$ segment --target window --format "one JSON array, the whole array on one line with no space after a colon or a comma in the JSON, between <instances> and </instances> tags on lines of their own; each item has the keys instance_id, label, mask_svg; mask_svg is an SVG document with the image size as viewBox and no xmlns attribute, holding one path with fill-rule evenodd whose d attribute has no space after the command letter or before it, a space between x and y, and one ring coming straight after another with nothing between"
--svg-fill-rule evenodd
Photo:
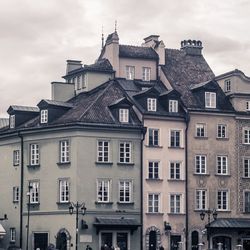
<instances>
[{"instance_id":1,"label":"window","mask_svg":"<svg viewBox=\"0 0 250 250\"><path fill-rule=\"evenodd\" d=\"M119 182L119 202L123 203L127 203L132 202L132 181L131 181L124 180Z\"/></svg>"},{"instance_id":2,"label":"window","mask_svg":"<svg viewBox=\"0 0 250 250\"><path fill-rule=\"evenodd\" d=\"M226 156L217 156L217 174L226 175L228 174L228 157Z\"/></svg>"},{"instance_id":3,"label":"window","mask_svg":"<svg viewBox=\"0 0 250 250\"><path fill-rule=\"evenodd\" d=\"M157 102L156 98L148 98L147 101L147 110L150 111L156 111L157 109Z\"/></svg>"},{"instance_id":4,"label":"window","mask_svg":"<svg viewBox=\"0 0 250 250\"><path fill-rule=\"evenodd\" d=\"M119 109L119 121L123 123L128 123L129 121L129 110L127 109Z\"/></svg>"},{"instance_id":5,"label":"window","mask_svg":"<svg viewBox=\"0 0 250 250\"><path fill-rule=\"evenodd\" d=\"M206 156L204 155L196 155L195 158L195 173L198 174L206 174Z\"/></svg>"},{"instance_id":6,"label":"window","mask_svg":"<svg viewBox=\"0 0 250 250\"><path fill-rule=\"evenodd\" d=\"M150 78L151 72L151 68L147 67L144 67L142 68L143 72L142 80L145 81L150 81L151 76Z\"/></svg>"},{"instance_id":7,"label":"window","mask_svg":"<svg viewBox=\"0 0 250 250\"><path fill-rule=\"evenodd\" d=\"M250 101L246 101L246 111L250 111Z\"/></svg>"},{"instance_id":8,"label":"window","mask_svg":"<svg viewBox=\"0 0 250 250\"><path fill-rule=\"evenodd\" d=\"M169 100L169 112L174 112L174 113L178 112L178 101L176 100Z\"/></svg>"},{"instance_id":9,"label":"window","mask_svg":"<svg viewBox=\"0 0 250 250\"><path fill-rule=\"evenodd\" d=\"M242 161L244 162L243 177L248 178L250 178L250 158L246 158Z\"/></svg>"},{"instance_id":10,"label":"window","mask_svg":"<svg viewBox=\"0 0 250 250\"><path fill-rule=\"evenodd\" d=\"M77 83L76 81L77 90L80 90L81 88L81 76L77 76Z\"/></svg>"},{"instance_id":11,"label":"window","mask_svg":"<svg viewBox=\"0 0 250 250\"><path fill-rule=\"evenodd\" d=\"M179 162L170 162L170 179L175 180L180 180L181 178L181 163Z\"/></svg>"},{"instance_id":12,"label":"window","mask_svg":"<svg viewBox=\"0 0 250 250\"><path fill-rule=\"evenodd\" d=\"M109 141L105 141L99 140L98 143L98 162L109 162Z\"/></svg>"},{"instance_id":13,"label":"window","mask_svg":"<svg viewBox=\"0 0 250 250\"><path fill-rule=\"evenodd\" d=\"M148 194L148 213L159 213L159 194Z\"/></svg>"},{"instance_id":14,"label":"window","mask_svg":"<svg viewBox=\"0 0 250 250\"><path fill-rule=\"evenodd\" d=\"M220 210L228 210L229 206L228 208L229 204L229 194L228 190L218 190L217 195L217 209Z\"/></svg>"},{"instance_id":15,"label":"window","mask_svg":"<svg viewBox=\"0 0 250 250\"><path fill-rule=\"evenodd\" d=\"M135 67L133 66L126 66L126 79L131 80L133 80L135 76Z\"/></svg>"},{"instance_id":16,"label":"window","mask_svg":"<svg viewBox=\"0 0 250 250\"><path fill-rule=\"evenodd\" d=\"M173 213L180 213L181 209L181 195L179 194L171 194L170 197L170 212Z\"/></svg>"},{"instance_id":17,"label":"window","mask_svg":"<svg viewBox=\"0 0 250 250\"><path fill-rule=\"evenodd\" d=\"M14 228L10 228L10 242L15 242L16 240L16 229Z\"/></svg>"},{"instance_id":18,"label":"window","mask_svg":"<svg viewBox=\"0 0 250 250\"><path fill-rule=\"evenodd\" d=\"M196 136L199 137L205 137L206 135L206 124L202 123L198 123L197 125L196 123Z\"/></svg>"},{"instance_id":19,"label":"window","mask_svg":"<svg viewBox=\"0 0 250 250\"><path fill-rule=\"evenodd\" d=\"M60 163L69 163L69 141L67 140L62 140L64 141L60 141Z\"/></svg>"},{"instance_id":20,"label":"window","mask_svg":"<svg viewBox=\"0 0 250 250\"><path fill-rule=\"evenodd\" d=\"M246 213L250 213L250 191L245 191L244 194L244 212Z\"/></svg>"},{"instance_id":21,"label":"window","mask_svg":"<svg viewBox=\"0 0 250 250\"><path fill-rule=\"evenodd\" d=\"M18 150L14 150L13 153L13 164L14 166L18 166L20 162L20 151Z\"/></svg>"},{"instance_id":22,"label":"window","mask_svg":"<svg viewBox=\"0 0 250 250\"><path fill-rule=\"evenodd\" d=\"M60 181L59 179L59 202L61 203L65 203L69 202L70 198L69 200L69 191L70 193L69 186L69 180L65 179L61 179Z\"/></svg>"},{"instance_id":23,"label":"window","mask_svg":"<svg viewBox=\"0 0 250 250\"><path fill-rule=\"evenodd\" d=\"M10 128L15 128L15 115L10 115L9 120Z\"/></svg>"},{"instance_id":24,"label":"window","mask_svg":"<svg viewBox=\"0 0 250 250\"><path fill-rule=\"evenodd\" d=\"M35 165L39 165L39 145L37 144L30 144L30 165L34 166Z\"/></svg>"},{"instance_id":25,"label":"window","mask_svg":"<svg viewBox=\"0 0 250 250\"><path fill-rule=\"evenodd\" d=\"M41 123L47 123L48 121L48 110L44 109L46 110L41 110L40 113L40 118L41 120L40 119Z\"/></svg>"},{"instance_id":26,"label":"window","mask_svg":"<svg viewBox=\"0 0 250 250\"><path fill-rule=\"evenodd\" d=\"M19 202L19 188L20 187L17 186L13 187L13 202Z\"/></svg>"},{"instance_id":27,"label":"window","mask_svg":"<svg viewBox=\"0 0 250 250\"><path fill-rule=\"evenodd\" d=\"M33 204L38 204L39 202L39 182L37 181L32 181L29 183L30 191L29 193L30 197L30 203Z\"/></svg>"},{"instance_id":28,"label":"window","mask_svg":"<svg viewBox=\"0 0 250 250\"><path fill-rule=\"evenodd\" d=\"M224 82L225 92L230 92L231 90L231 80L230 79L226 79Z\"/></svg>"},{"instance_id":29,"label":"window","mask_svg":"<svg viewBox=\"0 0 250 250\"><path fill-rule=\"evenodd\" d=\"M212 92L205 92L205 107L208 108L216 108L216 93Z\"/></svg>"},{"instance_id":30,"label":"window","mask_svg":"<svg viewBox=\"0 0 250 250\"><path fill-rule=\"evenodd\" d=\"M85 73L83 76L82 74L82 88L86 88L87 84L87 77Z\"/></svg>"},{"instance_id":31,"label":"window","mask_svg":"<svg viewBox=\"0 0 250 250\"><path fill-rule=\"evenodd\" d=\"M250 129L244 129L244 136L243 134L244 138L243 136L244 139L243 140L244 144L250 144Z\"/></svg>"},{"instance_id":32,"label":"window","mask_svg":"<svg viewBox=\"0 0 250 250\"><path fill-rule=\"evenodd\" d=\"M132 162L131 151L132 145L131 147L131 142L120 142L120 146L119 161L121 163L130 163Z\"/></svg>"},{"instance_id":33,"label":"window","mask_svg":"<svg viewBox=\"0 0 250 250\"><path fill-rule=\"evenodd\" d=\"M108 180L98 180L97 183L97 198L98 202L109 202L110 200L110 182L112 181Z\"/></svg>"},{"instance_id":34,"label":"window","mask_svg":"<svg viewBox=\"0 0 250 250\"><path fill-rule=\"evenodd\" d=\"M180 137L181 131L177 130L171 130L170 135L170 147L180 147Z\"/></svg>"},{"instance_id":35,"label":"window","mask_svg":"<svg viewBox=\"0 0 250 250\"><path fill-rule=\"evenodd\" d=\"M200 210L205 210L207 207L207 191L205 190L196 190L196 194L195 198L196 202L195 209Z\"/></svg>"},{"instance_id":36,"label":"window","mask_svg":"<svg viewBox=\"0 0 250 250\"><path fill-rule=\"evenodd\" d=\"M149 161L148 164L148 178L151 179L159 179L159 162L157 161Z\"/></svg>"},{"instance_id":37,"label":"window","mask_svg":"<svg viewBox=\"0 0 250 250\"><path fill-rule=\"evenodd\" d=\"M149 136L148 140L149 146L159 146L159 130L157 129L153 129L149 128L149 132L148 130Z\"/></svg>"},{"instance_id":38,"label":"window","mask_svg":"<svg viewBox=\"0 0 250 250\"><path fill-rule=\"evenodd\" d=\"M218 124L217 127L217 138L226 138L227 136L227 125L223 124Z\"/></svg>"}]
</instances>

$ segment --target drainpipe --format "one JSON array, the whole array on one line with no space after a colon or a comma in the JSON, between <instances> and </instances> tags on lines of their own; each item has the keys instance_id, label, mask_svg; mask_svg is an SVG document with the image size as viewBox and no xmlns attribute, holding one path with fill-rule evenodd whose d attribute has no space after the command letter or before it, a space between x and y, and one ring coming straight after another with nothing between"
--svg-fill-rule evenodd
<instances>
[{"instance_id":1,"label":"drainpipe","mask_svg":"<svg viewBox=\"0 0 250 250\"><path fill-rule=\"evenodd\" d=\"M185 136L185 179L186 177L185 186L185 194L186 192L185 199L185 208L186 212L185 221L185 234L186 242L185 246L186 250L188 250L188 243L189 229L188 225L189 221L188 214L188 132L190 117L188 111L189 110L186 110L185 123L186 121Z\"/></svg>"},{"instance_id":2,"label":"drainpipe","mask_svg":"<svg viewBox=\"0 0 250 250\"><path fill-rule=\"evenodd\" d=\"M20 244L19 242L21 250L22 249L22 245L23 241L22 242L23 230L23 196L24 172L24 160L23 143L23 135L22 135L19 130L18 135L18 136L21 140L21 153L20 151L21 159L21 165L20 182Z\"/></svg>"}]
</instances>

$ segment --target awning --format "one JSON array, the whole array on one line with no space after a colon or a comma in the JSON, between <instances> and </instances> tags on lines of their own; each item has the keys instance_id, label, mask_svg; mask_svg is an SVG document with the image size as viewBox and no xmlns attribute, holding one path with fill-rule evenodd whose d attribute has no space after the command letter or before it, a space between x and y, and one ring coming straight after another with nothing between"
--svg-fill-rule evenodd
<instances>
[{"instance_id":1,"label":"awning","mask_svg":"<svg viewBox=\"0 0 250 250\"><path fill-rule=\"evenodd\" d=\"M238 218L218 218L218 219L213 221L209 224L206 225L206 228L210 230L216 229L239 230L250 230L250 219Z\"/></svg>"},{"instance_id":2,"label":"awning","mask_svg":"<svg viewBox=\"0 0 250 250\"><path fill-rule=\"evenodd\" d=\"M96 227L97 231L97 235L98 234L100 230L104 229L113 230L121 230L128 229L132 232L130 233L133 234L133 231L137 230L141 225L136 219L123 217L116 218L104 217L96 217L96 221L92 224Z\"/></svg>"},{"instance_id":3,"label":"awning","mask_svg":"<svg viewBox=\"0 0 250 250\"><path fill-rule=\"evenodd\" d=\"M5 234L6 236L6 232L4 228L0 222L0 238L2 238Z\"/></svg>"}]
</instances>

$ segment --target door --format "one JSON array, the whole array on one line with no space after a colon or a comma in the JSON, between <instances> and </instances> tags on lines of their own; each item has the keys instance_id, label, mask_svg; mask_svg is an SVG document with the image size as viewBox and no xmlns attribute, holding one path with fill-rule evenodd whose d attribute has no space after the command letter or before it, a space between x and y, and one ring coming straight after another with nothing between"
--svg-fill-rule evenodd
<instances>
[{"instance_id":1,"label":"door","mask_svg":"<svg viewBox=\"0 0 250 250\"><path fill-rule=\"evenodd\" d=\"M250 239L243 239L243 250L250 250Z\"/></svg>"},{"instance_id":2,"label":"door","mask_svg":"<svg viewBox=\"0 0 250 250\"><path fill-rule=\"evenodd\" d=\"M102 247L106 250L106 249L110 249L113 245L113 233L111 232L105 232L101 233L101 247Z\"/></svg>"},{"instance_id":3,"label":"door","mask_svg":"<svg viewBox=\"0 0 250 250\"><path fill-rule=\"evenodd\" d=\"M118 232L117 233L117 245L120 249L121 250L128 250L128 233Z\"/></svg>"},{"instance_id":4,"label":"door","mask_svg":"<svg viewBox=\"0 0 250 250\"><path fill-rule=\"evenodd\" d=\"M179 235L171 235L170 243L171 245L171 250L178 250L179 245L181 241L181 236Z\"/></svg>"},{"instance_id":5,"label":"door","mask_svg":"<svg viewBox=\"0 0 250 250\"><path fill-rule=\"evenodd\" d=\"M58 233L56 240L56 249L61 250L67 250L67 238L66 233L62 232L60 233Z\"/></svg>"},{"instance_id":6,"label":"door","mask_svg":"<svg viewBox=\"0 0 250 250\"><path fill-rule=\"evenodd\" d=\"M40 249L41 250L46 250L48 246L48 233L34 233L34 250Z\"/></svg>"},{"instance_id":7,"label":"door","mask_svg":"<svg viewBox=\"0 0 250 250\"><path fill-rule=\"evenodd\" d=\"M156 231L150 231L149 236L149 250L156 250Z\"/></svg>"}]
</instances>

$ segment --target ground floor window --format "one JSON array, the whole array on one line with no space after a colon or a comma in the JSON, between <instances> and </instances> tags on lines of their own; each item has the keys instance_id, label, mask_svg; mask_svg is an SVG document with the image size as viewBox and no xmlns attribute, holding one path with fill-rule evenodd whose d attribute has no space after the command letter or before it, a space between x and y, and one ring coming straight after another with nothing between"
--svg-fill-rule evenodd
<instances>
[{"instance_id":1,"label":"ground floor window","mask_svg":"<svg viewBox=\"0 0 250 250\"><path fill-rule=\"evenodd\" d=\"M231 250L231 238L226 236L215 236L217 237L213 237L213 248L216 249L218 248L218 243L222 243L222 250Z\"/></svg>"},{"instance_id":2,"label":"ground floor window","mask_svg":"<svg viewBox=\"0 0 250 250\"><path fill-rule=\"evenodd\" d=\"M38 249L42 250L46 250L48 246L48 237L50 235L46 232L34 232L33 235L34 239L33 248L34 250Z\"/></svg>"},{"instance_id":3,"label":"ground floor window","mask_svg":"<svg viewBox=\"0 0 250 250\"><path fill-rule=\"evenodd\" d=\"M111 231L107 232L101 232L100 235L100 244L101 250L110 250L117 246L121 249L119 250L126 250L130 249L130 236L129 232L125 231Z\"/></svg>"},{"instance_id":4,"label":"ground floor window","mask_svg":"<svg viewBox=\"0 0 250 250\"><path fill-rule=\"evenodd\" d=\"M171 250L177 250L182 248L180 247L182 242L181 241L181 235L171 235L170 240L171 249L170 247Z\"/></svg>"},{"instance_id":5,"label":"ground floor window","mask_svg":"<svg viewBox=\"0 0 250 250\"><path fill-rule=\"evenodd\" d=\"M243 239L243 249L246 250L250 250L250 238L247 238Z\"/></svg>"},{"instance_id":6,"label":"ground floor window","mask_svg":"<svg viewBox=\"0 0 250 250\"><path fill-rule=\"evenodd\" d=\"M198 243L199 245L199 235L198 231L193 231L191 235L191 246L192 250L198 250L199 248Z\"/></svg>"}]
</instances>

